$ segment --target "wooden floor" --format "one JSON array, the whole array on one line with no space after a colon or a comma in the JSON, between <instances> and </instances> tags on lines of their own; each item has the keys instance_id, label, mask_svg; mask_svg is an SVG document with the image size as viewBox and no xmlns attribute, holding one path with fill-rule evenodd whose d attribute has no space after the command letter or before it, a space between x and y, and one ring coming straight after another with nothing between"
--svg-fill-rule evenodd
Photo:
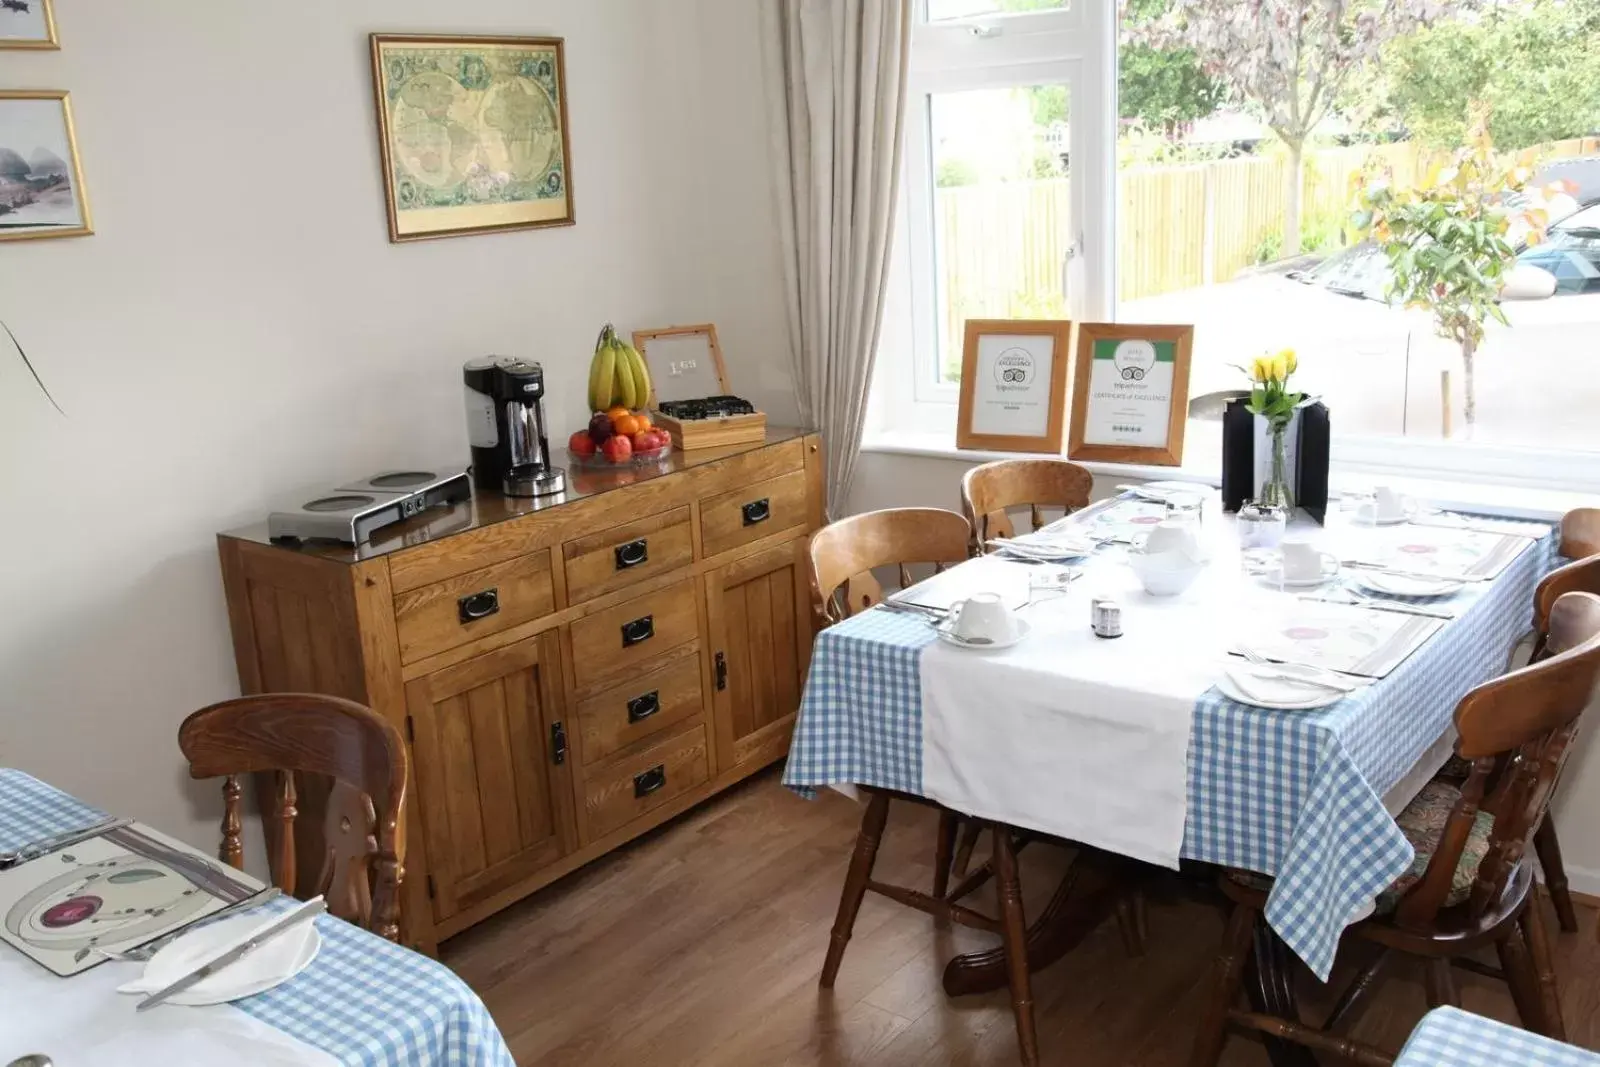
<instances>
[{"instance_id":1,"label":"wooden floor","mask_svg":"<svg viewBox=\"0 0 1600 1067\"><path fill-rule=\"evenodd\" d=\"M1004 992L952 1001L939 988L940 970L952 954L992 944L987 934L960 928L940 930L932 919L869 894L834 991L824 994L815 985L861 809L837 794L807 804L786 792L771 771L446 943L442 958L482 995L521 1065L605 1067L866 1065L889 1067L1016 1064L1012 1019ZM1150 951L1142 958L1127 957L1113 923L1095 933L1078 951L1034 979L1044 1063L1087 1067L1132 1064L1166 1067L1183 1065L1222 926L1221 913L1204 904L1175 899L1150 905ZM1580 934L1557 937L1557 956L1570 1041L1600 1049L1600 959L1594 912L1584 909ZM931 880L932 814L901 805L892 810L877 876L926 888ZM1425 1009L1419 977L1401 964L1359 1020L1357 1035L1397 1048ZM1033 909L1048 895L1065 858L1053 849L1038 846L1023 853L1024 884ZM1516 1019L1507 993L1492 980L1461 974L1464 1008L1507 1021ZM1229 1067L1264 1067L1268 1060L1257 1041L1235 1036L1222 1059Z\"/></svg>"}]
</instances>

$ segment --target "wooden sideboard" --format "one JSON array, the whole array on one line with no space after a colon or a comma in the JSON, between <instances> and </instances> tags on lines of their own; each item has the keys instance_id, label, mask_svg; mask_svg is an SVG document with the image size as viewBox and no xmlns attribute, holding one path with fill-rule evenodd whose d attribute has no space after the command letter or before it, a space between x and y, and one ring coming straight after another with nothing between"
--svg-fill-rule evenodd
<instances>
[{"instance_id":1,"label":"wooden sideboard","mask_svg":"<svg viewBox=\"0 0 1600 1067\"><path fill-rule=\"evenodd\" d=\"M376 708L407 735L412 753L402 918L405 942L431 953L437 943L767 766L786 754L813 639L806 549L824 514L822 454L816 434L773 428L764 442L673 455L660 469L569 471L569 490L557 497L529 501L480 492L471 501L387 528L364 547L273 544L262 526L218 536L238 673L244 692L311 691L347 697ZM365 820L351 799L310 781L300 787L302 814L322 821L330 840L364 834ZM329 843L304 844L298 868L313 892Z\"/></svg>"}]
</instances>

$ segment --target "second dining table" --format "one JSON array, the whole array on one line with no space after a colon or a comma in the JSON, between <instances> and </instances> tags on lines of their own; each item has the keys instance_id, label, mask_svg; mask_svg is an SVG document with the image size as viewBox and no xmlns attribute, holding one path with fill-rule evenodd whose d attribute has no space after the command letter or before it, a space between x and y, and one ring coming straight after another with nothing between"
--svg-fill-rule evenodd
<instances>
[{"instance_id":1,"label":"second dining table","mask_svg":"<svg viewBox=\"0 0 1600 1067\"><path fill-rule=\"evenodd\" d=\"M1022 577L1002 578L993 556L965 563L932 580L982 586L1015 581L1025 590L1028 636L1013 648L981 652L946 648L922 614L874 608L823 631L817 638L784 781L803 796L827 786L870 786L930 797L956 810L1174 868L1180 858L1258 872L1275 878L1256 955L1284 998L1289 950L1326 982L1345 926L1369 913L1376 895L1408 869L1415 852L1393 818L1452 753L1454 707L1467 690L1504 670L1511 650L1530 625L1534 587L1555 562L1555 539L1547 526L1457 516L1373 529L1336 508L1323 529L1303 519L1289 528L1345 562L1376 560L1372 573L1424 556L1459 567L1466 579L1452 595L1376 602L1348 591L1341 576L1319 589L1287 589L1245 566L1234 523L1212 500L1202 530L1212 558L1198 582L1178 597L1145 594L1128 564L1126 544L1160 517L1163 505L1126 494L1097 503L1049 528L1060 535L1093 534L1097 545L1059 595L1037 596L1026 574L1039 564L1010 563ZM1278 623L1298 637L1320 633L1301 616L1341 617L1340 612L1369 616L1399 651L1339 700L1312 710L1274 710L1232 700L1214 685L1246 634L1271 636ZM1068 920L1065 883L1030 932L1029 963L1042 967L1071 946L1075 933L1049 929ZM953 994L1005 984L997 952L952 961L944 985ZM1090 600L1107 595L1120 602L1125 637L1103 641L1090 630Z\"/></svg>"}]
</instances>

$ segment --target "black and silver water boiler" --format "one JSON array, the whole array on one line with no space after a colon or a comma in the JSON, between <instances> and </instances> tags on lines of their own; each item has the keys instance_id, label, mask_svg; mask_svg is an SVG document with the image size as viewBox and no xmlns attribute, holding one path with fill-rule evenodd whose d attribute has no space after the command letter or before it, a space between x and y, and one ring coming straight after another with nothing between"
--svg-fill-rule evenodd
<instances>
[{"instance_id":1,"label":"black and silver water boiler","mask_svg":"<svg viewBox=\"0 0 1600 1067\"><path fill-rule=\"evenodd\" d=\"M478 488L498 490L515 497L534 497L560 493L566 489L565 472L551 464L543 402L545 387L541 364L509 356L490 356L467 362L463 368L473 479Z\"/></svg>"}]
</instances>

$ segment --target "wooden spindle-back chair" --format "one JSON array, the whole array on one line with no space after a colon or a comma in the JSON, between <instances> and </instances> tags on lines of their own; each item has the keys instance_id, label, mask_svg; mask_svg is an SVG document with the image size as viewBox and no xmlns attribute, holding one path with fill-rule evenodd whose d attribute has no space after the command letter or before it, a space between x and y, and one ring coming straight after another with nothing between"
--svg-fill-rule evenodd
<instances>
[{"instance_id":1,"label":"wooden spindle-back chair","mask_svg":"<svg viewBox=\"0 0 1600 1067\"><path fill-rule=\"evenodd\" d=\"M1025 931L1014 843L1009 829L991 829L995 855L991 865L1000 904L1000 918L986 916L956 902L969 890L948 893L953 843L961 816L922 797L863 785L868 801L845 881L820 980L825 989L833 986L864 895L870 891L940 918L1000 934L1006 953L1012 1000L1022 1062L1029 1067L1039 1063L1025 944ZM971 528L964 517L939 508L884 509L843 519L816 532L811 543L813 604L820 628L835 624L883 601L886 593L872 571L894 567L901 588L912 584L911 564L933 564L935 572L967 558ZM937 808L940 814L932 895L874 880L871 876L892 800Z\"/></svg>"},{"instance_id":2,"label":"wooden spindle-back chair","mask_svg":"<svg viewBox=\"0 0 1600 1067\"><path fill-rule=\"evenodd\" d=\"M1058 508L1070 512L1089 505L1093 474L1078 464L1056 459L1017 459L991 462L970 469L962 479L963 508L971 529L975 552L981 552L989 539L1014 537L1016 531L1007 510L1028 506L1032 529L1039 530L1046 523L1045 508Z\"/></svg>"},{"instance_id":3,"label":"wooden spindle-back chair","mask_svg":"<svg viewBox=\"0 0 1600 1067\"><path fill-rule=\"evenodd\" d=\"M360 792L368 822L358 837L363 847L359 856L342 857L330 849L317 885L333 913L391 940L398 940L399 889L403 876L404 842L403 824L408 765L404 740L394 726L375 712L349 700L316 694L268 694L227 701L193 712L180 727L179 744L195 779L223 777L224 811L220 857L237 869L243 866L241 796L243 775L271 773L275 776L275 796L270 816L273 826L269 856L274 884L291 896L296 891L296 773L323 775Z\"/></svg>"},{"instance_id":4,"label":"wooden spindle-back chair","mask_svg":"<svg viewBox=\"0 0 1600 1067\"><path fill-rule=\"evenodd\" d=\"M1428 1003L1434 1007L1457 1002L1452 966L1505 979L1525 1027L1561 1040L1564 1032L1547 928L1535 894L1528 848L1543 818L1583 713L1600 680L1600 596L1579 591L1560 596L1549 612L1548 658L1477 686L1456 707L1457 754L1472 765L1460 791L1432 784L1401 817L1402 824L1420 801L1439 807L1449 801L1448 815L1429 837L1432 852L1419 878L1405 878L1379 901L1378 914L1348 927L1345 933L1426 961ZM1265 906L1266 890L1255 878L1234 874L1221 883L1235 906L1216 966L1217 981L1193 1051L1190 1067L1213 1067L1220 1055L1230 1022L1370 1066L1393 1063L1389 1053L1333 1033L1370 983L1386 952L1359 976L1324 1027L1234 1008L1251 940ZM1492 943L1502 963L1498 971L1476 961L1470 954Z\"/></svg>"}]
</instances>

